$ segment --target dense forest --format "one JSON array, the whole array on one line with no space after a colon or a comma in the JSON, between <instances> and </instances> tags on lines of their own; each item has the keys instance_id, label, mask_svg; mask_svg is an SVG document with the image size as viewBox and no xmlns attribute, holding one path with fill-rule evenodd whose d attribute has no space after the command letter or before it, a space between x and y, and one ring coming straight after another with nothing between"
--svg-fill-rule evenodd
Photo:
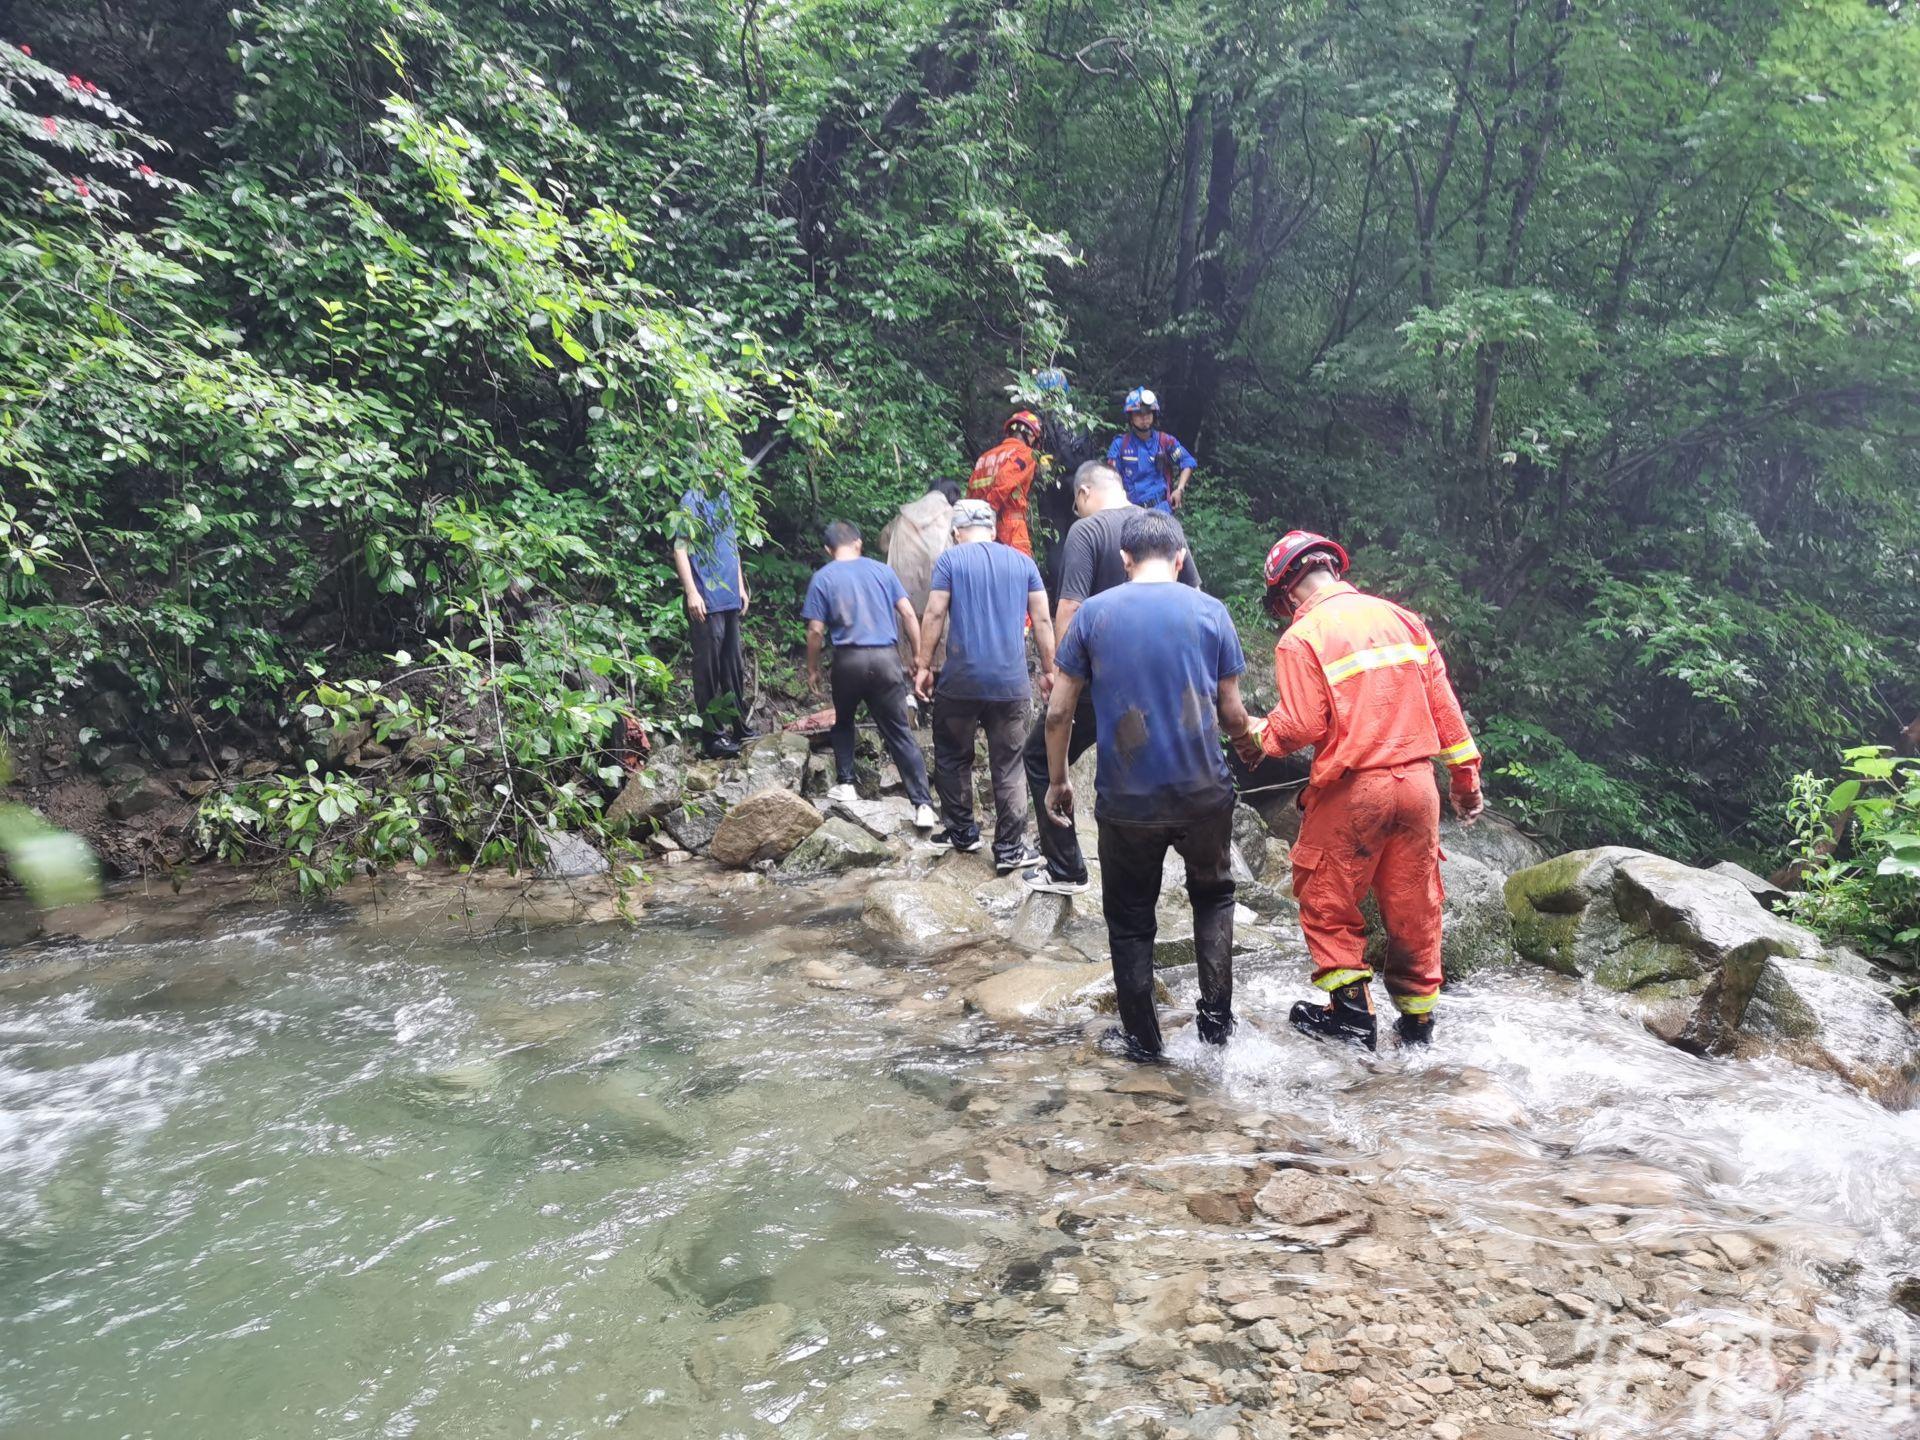
<instances>
[{"instance_id":1,"label":"dense forest","mask_svg":"<svg viewBox=\"0 0 1920 1440\"><path fill-rule=\"evenodd\" d=\"M1432 619L1489 757L1494 803L1548 837L1771 858L1818 835L1846 751L1881 854L1881 915L1914 926L1916 770L1863 747L1900 744L1920 690L1920 16L1871 0L1418 0L1388 4L964 0L251 0L14 0L0 68L0 719L22 752L51 735L83 749L119 727L206 760L224 780L267 739L362 719L421 758L402 783L291 765L206 794L212 841L242 849L291 824L317 878L351 857L503 858L532 824L593 825L611 785L604 748L626 712L671 728L685 711L683 621L668 554L678 496L694 481L728 486L749 523L756 686L792 685L797 596L826 518L877 528L937 478L961 479L1014 402L1041 409L1063 464L1116 432L1124 392L1148 383L1202 465L1183 515L1210 589L1228 599L1257 653L1259 562L1278 531L1304 524L1342 537L1361 581Z\"/></svg>"}]
</instances>

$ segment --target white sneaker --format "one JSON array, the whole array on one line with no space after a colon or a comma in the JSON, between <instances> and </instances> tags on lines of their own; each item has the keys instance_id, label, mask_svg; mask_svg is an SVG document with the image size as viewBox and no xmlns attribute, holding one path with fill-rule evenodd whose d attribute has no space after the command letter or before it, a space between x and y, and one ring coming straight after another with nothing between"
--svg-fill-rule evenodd
<instances>
[{"instance_id":1,"label":"white sneaker","mask_svg":"<svg viewBox=\"0 0 1920 1440\"><path fill-rule=\"evenodd\" d=\"M932 831L938 824L938 817L932 806L923 804L916 808L914 819L916 828Z\"/></svg>"},{"instance_id":2,"label":"white sneaker","mask_svg":"<svg viewBox=\"0 0 1920 1440\"><path fill-rule=\"evenodd\" d=\"M857 801L858 797L856 788L851 784L834 784L827 790L825 798L830 802L845 803L851 803Z\"/></svg>"}]
</instances>

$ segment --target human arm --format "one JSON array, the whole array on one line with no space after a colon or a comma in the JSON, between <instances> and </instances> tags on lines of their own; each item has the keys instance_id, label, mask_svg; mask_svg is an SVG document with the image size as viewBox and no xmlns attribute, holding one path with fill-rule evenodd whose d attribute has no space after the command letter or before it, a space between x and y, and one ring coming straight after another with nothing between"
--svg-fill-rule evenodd
<instances>
[{"instance_id":1,"label":"human arm","mask_svg":"<svg viewBox=\"0 0 1920 1440\"><path fill-rule=\"evenodd\" d=\"M1485 802L1480 781L1482 758L1466 724L1464 714L1451 684L1444 658L1428 636L1431 653L1425 670L1429 704L1442 749L1438 757L1448 767L1450 774L1450 797L1455 813L1464 823L1471 824L1484 812Z\"/></svg>"},{"instance_id":2,"label":"human arm","mask_svg":"<svg viewBox=\"0 0 1920 1440\"><path fill-rule=\"evenodd\" d=\"M695 621L703 621L707 615L707 608L693 571L689 549L685 541L676 539L673 548L673 559L674 567L682 585L685 602L691 618Z\"/></svg>"},{"instance_id":3,"label":"human arm","mask_svg":"<svg viewBox=\"0 0 1920 1440\"><path fill-rule=\"evenodd\" d=\"M1039 688L1043 698L1050 697L1055 686L1055 639L1052 623L1048 616L1045 590L1041 588L1028 591L1028 615L1039 660Z\"/></svg>"},{"instance_id":4,"label":"human arm","mask_svg":"<svg viewBox=\"0 0 1920 1440\"><path fill-rule=\"evenodd\" d=\"M736 579L737 591L740 601L740 612L743 619L750 610L751 596L744 574L744 562L736 557Z\"/></svg>"},{"instance_id":5,"label":"human arm","mask_svg":"<svg viewBox=\"0 0 1920 1440\"><path fill-rule=\"evenodd\" d=\"M895 602L895 611L906 637L909 649L918 655L921 647L921 627L911 601L903 592Z\"/></svg>"},{"instance_id":6,"label":"human arm","mask_svg":"<svg viewBox=\"0 0 1920 1440\"><path fill-rule=\"evenodd\" d=\"M1065 827L1073 824L1074 796L1068 773L1068 757L1074 717L1085 682L1081 677L1062 671L1057 673L1048 705L1045 728L1049 773L1049 785L1045 800L1046 817L1051 823Z\"/></svg>"},{"instance_id":7,"label":"human arm","mask_svg":"<svg viewBox=\"0 0 1920 1440\"><path fill-rule=\"evenodd\" d=\"M820 659L826 635L826 626L824 621L810 619L807 623L807 678L810 691L817 696L823 691L823 684L820 669Z\"/></svg>"},{"instance_id":8,"label":"human arm","mask_svg":"<svg viewBox=\"0 0 1920 1440\"><path fill-rule=\"evenodd\" d=\"M1239 675L1222 676L1219 682L1216 697L1217 715L1223 732L1244 760L1246 756L1242 747L1250 741L1257 746L1258 734L1248 713L1241 693Z\"/></svg>"},{"instance_id":9,"label":"human arm","mask_svg":"<svg viewBox=\"0 0 1920 1440\"><path fill-rule=\"evenodd\" d=\"M1190 478L1197 468L1197 460L1176 438L1170 448L1170 469L1177 471L1177 478L1171 489L1169 498L1170 508L1180 509Z\"/></svg>"},{"instance_id":10,"label":"human arm","mask_svg":"<svg viewBox=\"0 0 1920 1440\"><path fill-rule=\"evenodd\" d=\"M1260 754L1280 759L1307 745L1324 743L1332 728L1333 713L1332 700L1316 653L1303 641L1284 635L1275 651L1276 702L1259 734Z\"/></svg>"},{"instance_id":11,"label":"human arm","mask_svg":"<svg viewBox=\"0 0 1920 1440\"><path fill-rule=\"evenodd\" d=\"M1181 508L1190 478L1194 472L1194 467L1181 469L1170 495L1170 507L1174 509Z\"/></svg>"},{"instance_id":12,"label":"human arm","mask_svg":"<svg viewBox=\"0 0 1920 1440\"><path fill-rule=\"evenodd\" d=\"M931 700L933 682L932 661L942 637L950 604L950 592L943 588L930 591L926 613L919 625L919 638L915 650L915 691L922 699Z\"/></svg>"}]
</instances>

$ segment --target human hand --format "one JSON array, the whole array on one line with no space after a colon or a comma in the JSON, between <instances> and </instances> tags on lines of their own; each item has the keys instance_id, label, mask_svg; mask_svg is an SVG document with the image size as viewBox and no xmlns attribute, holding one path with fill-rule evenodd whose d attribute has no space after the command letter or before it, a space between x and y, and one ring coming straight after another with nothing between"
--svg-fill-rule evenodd
<instances>
[{"instance_id":1,"label":"human hand","mask_svg":"<svg viewBox=\"0 0 1920 1440\"><path fill-rule=\"evenodd\" d=\"M818 698L823 692L824 687L820 673L817 669L809 669L807 676L807 682L810 694Z\"/></svg>"},{"instance_id":2,"label":"human hand","mask_svg":"<svg viewBox=\"0 0 1920 1440\"><path fill-rule=\"evenodd\" d=\"M1257 721L1239 735L1230 739L1237 757L1248 767L1258 766L1265 757L1262 738L1263 728Z\"/></svg>"},{"instance_id":3,"label":"human hand","mask_svg":"<svg viewBox=\"0 0 1920 1440\"><path fill-rule=\"evenodd\" d=\"M1055 686L1056 676L1052 670L1047 670L1040 673L1037 681L1039 692L1043 700L1050 700Z\"/></svg>"},{"instance_id":4,"label":"human hand","mask_svg":"<svg viewBox=\"0 0 1920 1440\"><path fill-rule=\"evenodd\" d=\"M691 619L696 622L704 622L708 615L707 605L703 597L697 589L689 588L685 594L686 605Z\"/></svg>"},{"instance_id":5,"label":"human hand","mask_svg":"<svg viewBox=\"0 0 1920 1440\"><path fill-rule=\"evenodd\" d=\"M1483 793L1479 788L1468 791L1454 790L1451 794L1451 802L1456 815L1464 825L1470 826L1481 816L1485 809L1485 801Z\"/></svg>"},{"instance_id":6,"label":"human hand","mask_svg":"<svg viewBox=\"0 0 1920 1440\"><path fill-rule=\"evenodd\" d=\"M1046 813L1051 822L1062 827L1069 827L1073 824L1074 806L1074 793L1070 779L1050 783L1045 800Z\"/></svg>"},{"instance_id":7,"label":"human hand","mask_svg":"<svg viewBox=\"0 0 1920 1440\"><path fill-rule=\"evenodd\" d=\"M930 702L932 698L933 682L933 672L929 666L921 665L916 669L914 681L914 691L921 700Z\"/></svg>"},{"instance_id":8,"label":"human hand","mask_svg":"<svg viewBox=\"0 0 1920 1440\"><path fill-rule=\"evenodd\" d=\"M740 614L743 619L748 615L751 605L751 593L743 583L740 590Z\"/></svg>"},{"instance_id":9,"label":"human hand","mask_svg":"<svg viewBox=\"0 0 1920 1440\"><path fill-rule=\"evenodd\" d=\"M1185 485L1183 484L1175 487L1170 496L1170 507L1175 510L1180 509L1183 505L1185 489Z\"/></svg>"}]
</instances>

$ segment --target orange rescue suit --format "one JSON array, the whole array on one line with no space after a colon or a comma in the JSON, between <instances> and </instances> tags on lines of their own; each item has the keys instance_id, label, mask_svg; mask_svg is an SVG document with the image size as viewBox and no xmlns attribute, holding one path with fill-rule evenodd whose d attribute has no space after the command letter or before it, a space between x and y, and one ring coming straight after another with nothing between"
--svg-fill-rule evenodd
<instances>
[{"instance_id":1,"label":"orange rescue suit","mask_svg":"<svg viewBox=\"0 0 1920 1440\"><path fill-rule=\"evenodd\" d=\"M1016 436L1010 436L978 458L966 492L969 498L984 499L995 512L997 522L995 539L1032 557L1032 547L1028 523L1029 495L1037 470L1033 448Z\"/></svg>"},{"instance_id":2,"label":"orange rescue suit","mask_svg":"<svg viewBox=\"0 0 1920 1440\"><path fill-rule=\"evenodd\" d=\"M1418 615L1339 582L1303 603L1275 650L1277 701L1262 734L1262 749L1277 758L1310 744L1316 747L1300 834L1292 852L1293 883L1317 986L1330 991L1355 980L1371 979L1361 902L1372 889L1387 935L1384 966L1388 990L1402 1013L1427 1013L1442 983L1439 803L1431 762L1436 757L1450 767L1453 791L1464 798L1478 792L1480 760L1438 648Z\"/></svg>"}]
</instances>

